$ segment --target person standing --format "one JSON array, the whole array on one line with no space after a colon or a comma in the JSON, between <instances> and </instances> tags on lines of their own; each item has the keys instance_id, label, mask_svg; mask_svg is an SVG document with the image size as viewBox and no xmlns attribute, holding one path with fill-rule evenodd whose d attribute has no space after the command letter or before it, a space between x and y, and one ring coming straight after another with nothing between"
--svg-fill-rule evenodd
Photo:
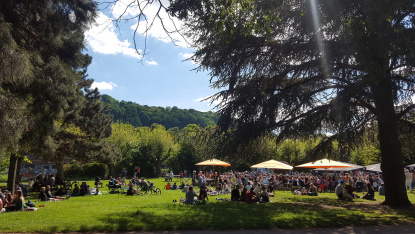
<instances>
[{"instance_id":1,"label":"person standing","mask_svg":"<svg viewBox=\"0 0 415 234\"><path fill-rule=\"evenodd\" d=\"M124 186L125 184L127 172L126 168L123 168L121 172L121 181Z\"/></svg>"},{"instance_id":2,"label":"person standing","mask_svg":"<svg viewBox=\"0 0 415 234\"><path fill-rule=\"evenodd\" d=\"M406 189L410 189L412 180L412 176L408 169L405 169L405 185Z\"/></svg>"},{"instance_id":3,"label":"person standing","mask_svg":"<svg viewBox=\"0 0 415 234\"><path fill-rule=\"evenodd\" d=\"M197 176L196 171L193 171L192 180L192 186L196 186L195 185L197 179Z\"/></svg>"}]
</instances>

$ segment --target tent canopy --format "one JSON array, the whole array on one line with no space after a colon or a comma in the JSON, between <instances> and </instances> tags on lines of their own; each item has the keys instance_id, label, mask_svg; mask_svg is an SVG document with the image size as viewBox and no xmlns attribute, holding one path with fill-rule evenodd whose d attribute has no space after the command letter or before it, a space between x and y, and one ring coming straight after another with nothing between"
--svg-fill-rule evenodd
<instances>
[{"instance_id":1,"label":"tent canopy","mask_svg":"<svg viewBox=\"0 0 415 234\"><path fill-rule=\"evenodd\" d=\"M379 164L374 164L366 166L365 169L367 171L378 172L382 172L381 167L381 163L377 163Z\"/></svg>"},{"instance_id":2,"label":"tent canopy","mask_svg":"<svg viewBox=\"0 0 415 234\"><path fill-rule=\"evenodd\" d=\"M288 170L292 170L293 168L293 167L285 163L274 160L270 160L251 166L251 168L260 168L275 169Z\"/></svg>"},{"instance_id":3,"label":"tent canopy","mask_svg":"<svg viewBox=\"0 0 415 234\"><path fill-rule=\"evenodd\" d=\"M231 166L230 164L216 159L212 159L208 160L205 161L201 162L200 162L194 165L203 166Z\"/></svg>"},{"instance_id":4,"label":"tent canopy","mask_svg":"<svg viewBox=\"0 0 415 234\"><path fill-rule=\"evenodd\" d=\"M318 160L300 165L296 166L297 167L312 168L322 168L326 169L331 168L348 168L353 167L349 164L333 160L327 159L320 159L322 160Z\"/></svg>"},{"instance_id":5,"label":"tent canopy","mask_svg":"<svg viewBox=\"0 0 415 234\"><path fill-rule=\"evenodd\" d=\"M343 164L347 164L351 166L352 167L340 167L342 168L336 167L338 168L334 167L328 168L327 167L327 171L349 171L358 170L362 170L366 167L359 165L357 165L349 163L345 163ZM314 169L314 171L325 171L326 169L324 168L316 168L318 169Z\"/></svg>"}]
</instances>

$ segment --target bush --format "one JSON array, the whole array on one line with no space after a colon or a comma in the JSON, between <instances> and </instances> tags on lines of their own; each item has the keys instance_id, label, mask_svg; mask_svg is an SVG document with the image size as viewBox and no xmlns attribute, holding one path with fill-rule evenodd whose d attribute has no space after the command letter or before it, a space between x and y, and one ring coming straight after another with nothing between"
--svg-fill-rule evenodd
<instances>
[{"instance_id":1,"label":"bush","mask_svg":"<svg viewBox=\"0 0 415 234\"><path fill-rule=\"evenodd\" d=\"M105 175L107 171L106 165L105 165L101 163L92 163L81 165L83 164L79 163L76 162L64 168L64 175L66 179L92 179L98 176L105 179Z\"/></svg>"}]
</instances>

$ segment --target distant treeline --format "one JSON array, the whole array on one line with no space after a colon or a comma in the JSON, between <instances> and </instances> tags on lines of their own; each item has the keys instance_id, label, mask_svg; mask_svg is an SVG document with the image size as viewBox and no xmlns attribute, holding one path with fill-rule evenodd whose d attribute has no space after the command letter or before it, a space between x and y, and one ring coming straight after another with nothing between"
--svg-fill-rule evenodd
<instances>
[{"instance_id":1,"label":"distant treeline","mask_svg":"<svg viewBox=\"0 0 415 234\"><path fill-rule=\"evenodd\" d=\"M151 107L146 105L142 105L129 101L119 101L108 95L102 95L101 99L108 108L108 112L114 116L114 121L119 121L130 124L136 127L146 126L150 126L154 123L160 124L164 126L168 129L175 127L182 129L189 124L197 124L204 128L212 125L216 125L217 121L217 114L211 111L207 112L202 112L192 109L180 109L175 106L173 107Z\"/></svg>"}]
</instances>

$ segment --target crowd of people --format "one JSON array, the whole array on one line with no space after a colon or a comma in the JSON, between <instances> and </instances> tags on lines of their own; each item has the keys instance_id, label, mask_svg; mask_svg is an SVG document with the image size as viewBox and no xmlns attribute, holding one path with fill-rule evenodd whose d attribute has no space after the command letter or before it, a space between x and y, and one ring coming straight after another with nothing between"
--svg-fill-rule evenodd
<instances>
[{"instance_id":1,"label":"crowd of people","mask_svg":"<svg viewBox=\"0 0 415 234\"><path fill-rule=\"evenodd\" d=\"M381 174L361 171L357 171L350 173L331 173L324 175L318 175L310 173L300 172L294 172L282 174L278 174L259 171L245 172L227 172L223 173L219 172L198 172L194 171L192 177L192 182L186 185L182 179L181 185L177 187L176 183L172 186L170 181L166 184L165 189L180 189L187 194L184 203L193 203L194 197L200 197L200 193L206 191L206 195L231 194L231 201L244 201L249 203L256 202L268 202L270 196L275 196L275 190L291 190L292 194L299 195L317 196L322 192L335 192L339 199L349 199L360 198L374 200L375 191L379 191L379 195L384 195L384 183ZM201 188L199 195L196 194L193 188L197 186ZM415 171L411 171L411 176L415 176ZM366 193L360 196L356 193L358 192ZM207 184L214 185L213 187L206 187ZM407 187L412 190L412 186Z\"/></svg>"},{"instance_id":2,"label":"crowd of people","mask_svg":"<svg viewBox=\"0 0 415 234\"><path fill-rule=\"evenodd\" d=\"M231 201L237 201L250 203L261 202L270 202L270 197L275 196L275 190L291 190L292 194L299 195L318 196L319 193L326 192L334 192L339 199L351 200L357 198L374 200L376 191L380 195L385 195L385 190L382 175L363 171L357 171L349 173L330 173L325 175L321 175L303 172L294 172L278 174L266 172L260 171L242 172L199 172L193 171L193 174L189 176L189 183L186 184L187 171L180 172L180 185L172 182L173 176L173 172L167 173L169 179L164 189L180 190L185 193L185 198L181 198L180 202L191 204L210 201L208 196L213 196L221 194L231 194ZM62 187L55 186L56 182L54 175L49 175L40 175L35 178L30 179L27 187L22 184L16 187L16 191L14 197L10 192L3 194L0 189L0 212L22 210L25 205L25 197L30 196L28 187L34 189L40 185L38 201L55 201L68 199L71 196L80 196L91 193L89 186L83 181L81 185L75 184L73 191L64 191ZM139 170L136 169L135 176L127 183L125 178L126 174L122 173L119 178L110 178L109 185L128 187L127 195L131 195L140 194L138 187L152 188L154 182L146 181L143 177L138 180ZM415 187L415 170L405 170L406 184L407 188L412 192ZM98 192L99 184L99 177L97 177L95 183ZM54 195L52 195L52 188L58 188ZM199 187L199 193L195 192L195 187ZM364 193L359 197L358 192Z\"/></svg>"}]
</instances>

